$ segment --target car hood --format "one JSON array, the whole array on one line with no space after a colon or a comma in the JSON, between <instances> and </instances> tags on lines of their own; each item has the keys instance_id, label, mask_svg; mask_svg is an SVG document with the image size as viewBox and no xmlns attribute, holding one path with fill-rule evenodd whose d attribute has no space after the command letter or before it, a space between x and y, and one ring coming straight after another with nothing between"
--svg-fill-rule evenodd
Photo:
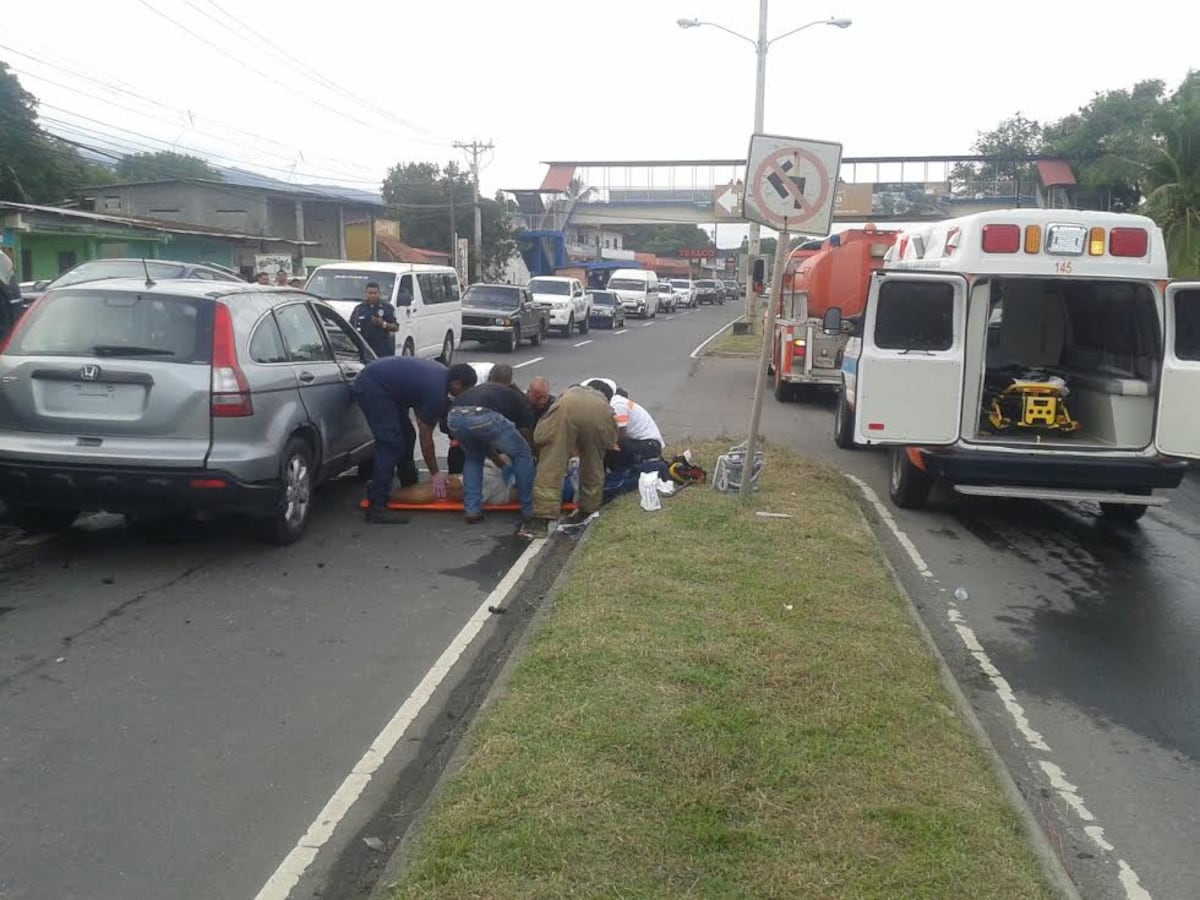
<instances>
[{"instance_id":1,"label":"car hood","mask_svg":"<svg viewBox=\"0 0 1200 900\"><path fill-rule=\"evenodd\" d=\"M573 299L569 296L560 294L542 293L531 292L530 295L534 302L546 303L561 302L568 303Z\"/></svg>"}]
</instances>

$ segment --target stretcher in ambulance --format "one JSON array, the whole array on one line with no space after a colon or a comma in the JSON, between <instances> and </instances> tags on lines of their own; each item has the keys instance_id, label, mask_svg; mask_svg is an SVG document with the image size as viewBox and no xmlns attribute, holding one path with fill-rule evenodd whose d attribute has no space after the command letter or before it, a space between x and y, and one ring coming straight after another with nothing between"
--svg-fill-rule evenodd
<instances>
[{"instance_id":1,"label":"stretcher in ambulance","mask_svg":"<svg viewBox=\"0 0 1200 900\"><path fill-rule=\"evenodd\" d=\"M1153 490L1179 486L1188 460L1200 458L1200 283L1170 283L1162 234L1152 220L1141 216L1071 210L1016 209L966 216L903 232L871 279L864 315L845 320L839 308L828 309L821 326L829 333L848 333L834 423L835 441L840 447L887 445L891 454L890 496L902 508L924 507L934 482L944 482L960 494L1098 502L1105 517L1133 523L1151 506L1168 502Z\"/></svg>"}]
</instances>

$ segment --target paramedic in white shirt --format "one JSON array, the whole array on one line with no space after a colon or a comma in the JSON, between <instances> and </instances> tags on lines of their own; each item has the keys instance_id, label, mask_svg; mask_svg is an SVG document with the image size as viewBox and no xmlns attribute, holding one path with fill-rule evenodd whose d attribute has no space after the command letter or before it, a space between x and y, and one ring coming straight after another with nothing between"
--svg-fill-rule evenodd
<instances>
[{"instance_id":1,"label":"paramedic in white shirt","mask_svg":"<svg viewBox=\"0 0 1200 900\"><path fill-rule=\"evenodd\" d=\"M631 468L644 461L661 458L664 442L661 432L654 419L644 407L631 400L623 389L616 388L610 403L618 429L618 445L606 454L606 469L618 470Z\"/></svg>"}]
</instances>

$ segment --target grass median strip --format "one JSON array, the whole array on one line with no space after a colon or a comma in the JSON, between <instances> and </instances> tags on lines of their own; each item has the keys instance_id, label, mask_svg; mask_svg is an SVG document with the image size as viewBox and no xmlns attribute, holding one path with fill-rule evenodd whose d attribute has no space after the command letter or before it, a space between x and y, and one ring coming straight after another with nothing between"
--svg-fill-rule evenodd
<instances>
[{"instance_id":1,"label":"grass median strip","mask_svg":"<svg viewBox=\"0 0 1200 900\"><path fill-rule=\"evenodd\" d=\"M731 329L726 331L709 346L708 351L709 355L724 355L753 357L759 354L761 346L761 334L735 334Z\"/></svg>"},{"instance_id":2,"label":"grass median strip","mask_svg":"<svg viewBox=\"0 0 1200 900\"><path fill-rule=\"evenodd\" d=\"M924 646L839 475L769 446L760 494L748 505L704 487L688 488L653 514L641 511L635 494L605 508L572 575L502 698L476 730L467 762L435 804L395 898L670 897L1049 897L1049 892L981 753L955 715ZM711 464L716 444L693 449ZM759 517L758 510L791 517Z\"/></svg>"}]
</instances>

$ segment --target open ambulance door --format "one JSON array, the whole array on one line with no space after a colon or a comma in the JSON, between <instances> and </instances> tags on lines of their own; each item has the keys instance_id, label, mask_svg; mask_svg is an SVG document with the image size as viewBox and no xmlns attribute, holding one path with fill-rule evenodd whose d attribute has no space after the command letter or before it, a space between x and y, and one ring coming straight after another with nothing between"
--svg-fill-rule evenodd
<instances>
[{"instance_id":1,"label":"open ambulance door","mask_svg":"<svg viewBox=\"0 0 1200 900\"><path fill-rule=\"evenodd\" d=\"M1200 459L1200 418L1196 414L1196 398L1200 396L1200 282L1168 284L1165 299L1165 331L1164 352L1156 422L1155 446L1161 454L1182 458Z\"/></svg>"},{"instance_id":2,"label":"open ambulance door","mask_svg":"<svg viewBox=\"0 0 1200 900\"><path fill-rule=\"evenodd\" d=\"M855 393L855 443L864 444L949 445L959 438L963 394L967 281L960 275L920 272L880 273L873 275L864 322Z\"/></svg>"}]
</instances>

